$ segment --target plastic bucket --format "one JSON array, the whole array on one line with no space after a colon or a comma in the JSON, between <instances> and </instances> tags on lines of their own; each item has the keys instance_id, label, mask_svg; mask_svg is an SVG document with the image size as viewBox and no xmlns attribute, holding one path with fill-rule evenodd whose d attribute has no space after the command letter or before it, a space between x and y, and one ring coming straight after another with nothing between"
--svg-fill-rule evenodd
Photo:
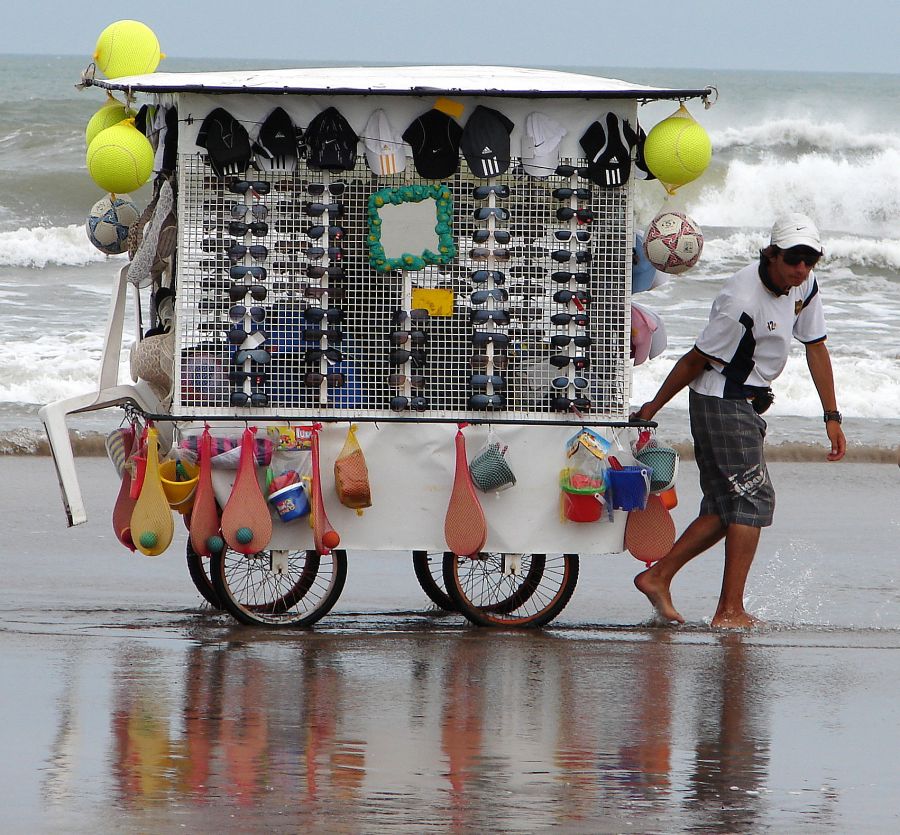
<instances>
[{"instance_id":1,"label":"plastic bucket","mask_svg":"<svg viewBox=\"0 0 900 835\"><path fill-rule=\"evenodd\" d=\"M199 470L198 466L188 461L181 461L182 466L189 476L188 480L178 480L176 476L176 460L166 460L160 464L159 469L160 481L170 507L175 508L182 512L182 506L192 499L199 479Z\"/></svg>"},{"instance_id":2,"label":"plastic bucket","mask_svg":"<svg viewBox=\"0 0 900 835\"><path fill-rule=\"evenodd\" d=\"M628 511L644 509L649 495L652 470L645 466L626 466L621 469L610 469L608 473L610 489L612 496L612 506L616 509Z\"/></svg>"},{"instance_id":3,"label":"plastic bucket","mask_svg":"<svg viewBox=\"0 0 900 835\"><path fill-rule=\"evenodd\" d=\"M582 523L598 521L601 517L604 509L601 493L575 493L562 490L562 511L564 518L570 521Z\"/></svg>"},{"instance_id":4,"label":"plastic bucket","mask_svg":"<svg viewBox=\"0 0 900 835\"><path fill-rule=\"evenodd\" d=\"M302 483L294 483L280 489L269 495L268 501L275 509L280 519L285 522L308 515L310 508L308 498Z\"/></svg>"}]
</instances>

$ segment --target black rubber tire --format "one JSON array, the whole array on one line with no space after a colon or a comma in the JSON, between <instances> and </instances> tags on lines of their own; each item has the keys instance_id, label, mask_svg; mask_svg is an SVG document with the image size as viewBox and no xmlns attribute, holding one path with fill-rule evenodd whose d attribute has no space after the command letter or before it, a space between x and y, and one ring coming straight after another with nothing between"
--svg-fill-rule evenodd
<instances>
[{"instance_id":1,"label":"black rubber tire","mask_svg":"<svg viewBox=\"0 0 900 835\"><path fill-rule=\"evenodd\" d=\"M579 560L577 554L523 554L520 558L524 570L516 577L504 577L503 571L506 554L485 552L473 557L458 557L452 553L444 556L443 576L448 595L456 605L458 611L474 624L479 626L536 628L548 624L563 610L571 598L577 583Z\"/></svg>"},{"instance_id":2,"label":"black rubber tire","mask_svg":"<svg viewBox=\"0 0 900 835\"><path fill-rule=\"evenodd\" d=\"M422 589L428 597L439 609L449 612L457 612L457 607L448 595L443 585L443 563L445 554L441 552L412 551L413 565L416 577Z\"/></svg>"},{"instance_id":3,"label":"black rubber tire","mask_svg":"<svg viewBox=\"0 0 900 835\"><path fill-rule=\"evenodd\" d=\"M196 553L192 546L190 539L187 540L186 559L188 571L191 579L197 590L208 604L215 610L221 611L223 606L219 597L212 584L209 565L211 558L204 557Z\"/></svg>"},{"instance_id":4,"label":"black rubber tire","mask_svg":"<svg viewBox=\"0 0 900 835\"><path fill-rule=\"evenodd\" d=\"M244 624L272 627L294 626L299 627L312 625L329 612L337 602L346 581L347 567L346 551L336 550L327 555L321 555L313 550L290 551L288 555L289 568L285 575L274 575L269 570L270 552L265 550L252 555L241 554L226 547L222 553L214 556L210 565L213 586L225 609L236 619Z\"/></svg>"}]
</instances>

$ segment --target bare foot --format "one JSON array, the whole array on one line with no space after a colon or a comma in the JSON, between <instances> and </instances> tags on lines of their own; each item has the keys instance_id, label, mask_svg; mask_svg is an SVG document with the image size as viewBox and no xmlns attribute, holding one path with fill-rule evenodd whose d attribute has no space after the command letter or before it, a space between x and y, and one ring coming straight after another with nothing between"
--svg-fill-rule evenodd
<instances>
[{"instance_id":1,"label":"bare foot","mask_svg":"<svg viewBox=\"0 0 900 835\"><path fill-rule=\"evenodd\" d=\"M738 612L717 612L713 618L710 625L714 628L735 629L748 629L761 626L764 622L754 617L745 611L742 610Z\"/></svg>"},{"instance_id":2,"label":"bare foot","mask_svg":"<svg viewBox=\"0 0 900 835\"><path fill-rule=\"evenodd\" d=\"M684 623L684 619L674 607L668 586L655 579L650 573L652 569L647 569L636 576L634 580L635 587L646 596L660 617L669 622Z\"/></svg>"}]
</instances>

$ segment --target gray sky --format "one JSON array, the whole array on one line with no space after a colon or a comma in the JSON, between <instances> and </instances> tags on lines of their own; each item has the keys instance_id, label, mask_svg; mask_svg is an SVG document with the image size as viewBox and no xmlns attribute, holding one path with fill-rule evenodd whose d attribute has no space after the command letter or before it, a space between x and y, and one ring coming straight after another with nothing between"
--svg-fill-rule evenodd
<instances>
[{"instance_id":1,"label":"gray sky","mask_svg":"<svg viewBox=\"0 0 900 835\"><path fill-rule=\"evenodd\" d=\"M549 66L654 67L900 73L900 0L619 0L511 0L324 0L146 0L140 3L121 0L109 5L63 0L25 0L6 13L0 32L0 53L91 54L99 32L109 23L124 17L144 21L158 34L164 52L175 58L208 57L338 63L457 63Z\"/></svg>"}]
</instances>

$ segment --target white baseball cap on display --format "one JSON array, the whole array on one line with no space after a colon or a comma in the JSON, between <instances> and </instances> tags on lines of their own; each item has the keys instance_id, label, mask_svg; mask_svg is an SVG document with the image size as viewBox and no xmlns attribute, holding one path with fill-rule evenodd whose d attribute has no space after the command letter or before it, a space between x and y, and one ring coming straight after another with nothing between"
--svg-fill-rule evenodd
<instances>
[{"instance_id":1,"label":"white baseball cap on display","mask_svg":"<svg viewBox=\"0 0 900 835\"><path fill-rule=\"evenodd\" d=\"M567 132L563 126L545 114L537 111L526 116L521 144L521 157L522 165L527 174L537 177L547 177L554 172L559 163L559 147Z\"/></svg>"},{"instance_id":2,"label":"white baseball cap on display","mask_svg":"<svg viewBox=\"0 0 900 835\"><path fill-rule=\"evenodd\" d=\"M400 173L405 169L407 160L402 137L394 132L386 114L383 109L377 109L370 117L364 129L364 142L366 159L370 168L376 176L387 176Z\"/></svg>"},{"instance_id":3,"label":"white baseball cap on display","mask_svg":"<svg viewBox=\"0 0 900 835\"><path fill-rule=\"evenodd\" d=\"M770 243L782 249L787 249L797 246L806 246L823 255L819 232L812 219L802 213L790 213L778 217L773 225L771 234Z\"/></svg>"}]
</instances>

